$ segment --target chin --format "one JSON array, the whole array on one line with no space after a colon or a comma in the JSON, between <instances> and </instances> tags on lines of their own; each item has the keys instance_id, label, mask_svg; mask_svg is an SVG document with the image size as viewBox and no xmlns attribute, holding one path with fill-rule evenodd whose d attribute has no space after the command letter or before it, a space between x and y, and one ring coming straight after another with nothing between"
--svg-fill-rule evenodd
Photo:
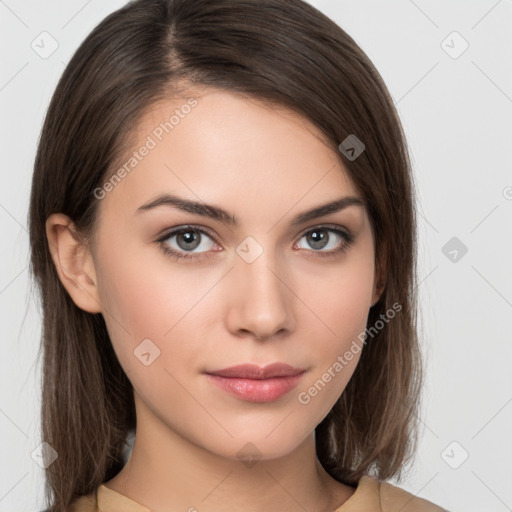
<instances>
[{"instance_id":1,"label":"chin","mask_svg":"<svg viewBox=\"0 0 512 512\"><path fill-rule=\"evenodd\" d=\"M232 431L233 438L221 443L213 445L206 443L203 447L219 456L236 461L240 461L244 466L251 467L259 461L276 459L287 456L299 447L304 441L304 437L295 436L284 430L278 433L279 427L270 436L268 431L262 432L241 433L237 435Z\"/></svg>"}]
</instances>

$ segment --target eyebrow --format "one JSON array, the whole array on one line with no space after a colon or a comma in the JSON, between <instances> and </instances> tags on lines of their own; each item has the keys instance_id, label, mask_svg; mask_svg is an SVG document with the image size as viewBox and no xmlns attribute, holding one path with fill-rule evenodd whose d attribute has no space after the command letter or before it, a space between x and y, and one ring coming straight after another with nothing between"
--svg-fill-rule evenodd
<instances>
[{"instance_id":1,"label":"eyebrow","mask_svg":"<svg viewBox=\"0 0 512 512\"><path fill-rule=\"evenodd\" d=\"M193 213L213 219L229 225L237 227L239 222L236 216L219 207L199 202L193 201L173 195L167 194L163 194L144 204L137 209L135 213L138 214L162 206L170 206L189 213ZM340 211L350 206L364 206L363 202L360 198L353 196L346 196L313 208L301 213L292 219L291 225L295 226L325 215Z\"/></svg>"}]
</instances>

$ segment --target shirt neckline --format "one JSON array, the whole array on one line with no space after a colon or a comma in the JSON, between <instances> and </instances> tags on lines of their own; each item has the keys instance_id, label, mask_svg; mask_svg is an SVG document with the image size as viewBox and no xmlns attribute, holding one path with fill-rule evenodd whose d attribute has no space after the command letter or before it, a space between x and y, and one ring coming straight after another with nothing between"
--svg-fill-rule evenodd
<instances>
[{"instance_id":1,"label":"shirt neckline","mask_svg":"<svg viewBox=\"0 0 512 512\"><path fill-rule=\"evenodd\" d=\"M354 493L348 500L332 512L358 512L362 510L366 512L381 512L379 495L380 487L380 483L376 478L363 474ZM150 509L120 493L112 489L108 488L105 484L101 484L97 490L97 507L100 512L151 512Z\"/></svg>"}]
</instances>

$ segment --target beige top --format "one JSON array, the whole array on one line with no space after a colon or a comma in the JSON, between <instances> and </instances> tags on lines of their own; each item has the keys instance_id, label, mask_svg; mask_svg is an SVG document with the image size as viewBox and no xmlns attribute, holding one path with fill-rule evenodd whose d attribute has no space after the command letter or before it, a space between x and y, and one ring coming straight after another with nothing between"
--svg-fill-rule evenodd
<instances>
[{"instance_id":1,"label":"beige top","mask_svg":"<svg viewBox=\"0 0 512 512\"><path fill-rule=\"evenodd\" d=\"M399 510L403 512L447 512L447 511L427 500L417 497L412 494L389 483L380 481L369 476L362 476L354 494L342 505L333 512L395 512ZM96 491L75 501L68 512L151 512L150 509L101 484Z\"/></svg>"}]
</instances>

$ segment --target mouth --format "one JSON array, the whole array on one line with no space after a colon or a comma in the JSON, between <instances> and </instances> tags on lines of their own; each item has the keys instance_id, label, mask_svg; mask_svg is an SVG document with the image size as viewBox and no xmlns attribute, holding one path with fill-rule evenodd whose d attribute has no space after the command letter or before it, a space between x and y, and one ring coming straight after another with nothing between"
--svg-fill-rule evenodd
<instances>
[{"instance_id":1,"label":"mouth","mask_svg":"<svg viewBox=\"0 0 512 512\"><path fill-rule=\"evenodd\" d=\"M298 384L306 370L295 368L289 365L282 363L273 363L262 368L252 364L244 364L218 370L205 372L207 377L210 382L229 394L245 401L254 402L272 402L277 400L295 388Z\"/></svg>"}]
</instances>

